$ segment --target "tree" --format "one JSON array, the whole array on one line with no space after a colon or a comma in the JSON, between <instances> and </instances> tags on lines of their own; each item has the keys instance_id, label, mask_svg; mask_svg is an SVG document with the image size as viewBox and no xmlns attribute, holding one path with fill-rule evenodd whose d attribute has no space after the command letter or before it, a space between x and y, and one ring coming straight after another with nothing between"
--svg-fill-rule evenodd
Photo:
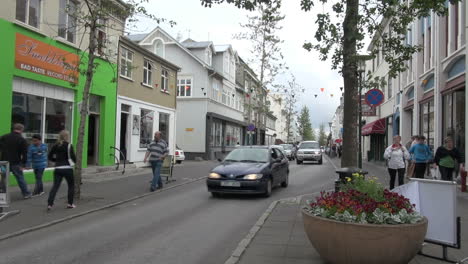
<instances>
[{"instance_id":1,"label":"tree","mask_svg":"<svg viewBox=\"0 0 468 264\"><path fill-rule=\"evenodd\" d=\"M315 134L312 128L312 126L310 120L310 116L308 107L304 106L302 108L298 119L300 135L301 135L304 141L309 140L315 140Z\"/></svg>"},{"instance_id":2,"label":"tree","mask_svg":"<svg viewBox=\"0 0 468 264\"><path fill-rule=\"evenodd\" d=\"M75 182L75 197L79 200L81 193L81 187L83 150L85 131L87 120L89 105L89 98L95 72L99 69L100 64L96 59L101 57L115 68L113 63L115 54L109 54L109 50L107 46L108 42L103 33L109 30L120 31L119 35L123 35L125 27L120 28L114 24L107 21L111 17L123 18L124 22L127 18L130 23L137 21L134 17L139 16L147 17L154 20L159 23L167 20L155 17L147 12L143 5L148 0L128 0L124 3L120 1L112 0L84 0L67 6L64 11L75 19L75 23L71 23L71 27L66 29L66 31L84 29L83 37L88 36L88 44L83 50L77 50L80 56L80 75L84 75L85 81L82 97L79 109L79 121L78 134L76 146ZM117 76L117 71L110 81L115 83ZM168 22L173 25L173 21Z\"/></svg>"},{"instance_id":3,"label":"tree","mask_svg":"<svg viewBox=\"0 0 468 264\"><path fill-rule=\"evenodd\" d=\"M356 166L358 158L356 154L358 147L357 129L359 125L357 108L360 98L358 87L358 69L357 65L361 59L358 55L358 50L362 50L366 36L373 39L374 48L371 55L382 54L384 59L389 65L389 76L393 78L400 72L405 71L408 67L406 62L410 59L412 54L422 49L417 45L409 45L405 43L405 37L408 32L410 24L417 19L427 17L432 10L439 15L445 15L448 9L445 5L446 0L423 0L403 1L391 0L387 1L375 0L348 0L344 1L334 0L301 0L301 9L308 12L313 8L315 1L324 4L331 4L333 12L322 9L323 11L317 15L316 23L318 28L314 35L316 43L307 42L302 46L309 51L314 49L320 53L322 60L332 59L332 69L339 69L344 79L344 106L343 129L348 132L343 135L343 146L342 167ZM206 6L210 6L214 3L231 3L240 8L252 10L259 4L268 4L273 0L255 0L251 1L239 0L200 0ZM389 25L391 30L384 32L385 25ZM449 0L453 4L462 0ZM376 79L375 84L380 82Z\"/></svg>"},{"instance_id":4,"label":"tree","mask_svg":"<svg viewBox=\"0 0 468 264\"><path fill-rule=\"evenodd\" d=\"M249 60L259 74L259 87L254 87L260 91L254 91L253 87L246 93L253 94L257 94L257 101L253 103L250 96L247 104L249 120L251 124L252 111L256 110L255 126L259 127L263 116L267 114L269 109L265 106L266 95L263 91L273 84L275 77L284 69L283 57L280 46L283 42L276 33L283 28L279 24L286 18L280 12L281 4L281 0L272 0L270 4L259 4L256 8L256 14L248 17L248 22L241 25L243 32L235 35L235 39L248 40L251 44L250 54L252 59ZM261 133L257 133L257 142L260 142Z\"/></svg>"},{"instance_id":5,"label":"tree","mask_svg":"<svg viewBox=\"0 0 468 264\"><path fill-rule=\"evenodd\" d=\"M318 139L320 146L325 146L327 143L327 136L325 132L325 129L324 124L321 124L319 128L319 141Z\"/></svg>"},{"instance_id":6,"label":"tree","mask_svg":"<svg viewBox=\"0 0 468 264\"><path fill-rule=\"evenodd\" d=\"M286 141L289 143L292 139L292 127L295 121L295 117L297 116L296 103L297 105L298 96L302 90L304 93L304 88L298 84L296 82L295 76L291 74L291 76L287 86L283 85L278 85L280 93L283 97L285 102L285 109L282 110L286 112L286 124L285 131L287 136Z\"/></svg>"}]
</instances>

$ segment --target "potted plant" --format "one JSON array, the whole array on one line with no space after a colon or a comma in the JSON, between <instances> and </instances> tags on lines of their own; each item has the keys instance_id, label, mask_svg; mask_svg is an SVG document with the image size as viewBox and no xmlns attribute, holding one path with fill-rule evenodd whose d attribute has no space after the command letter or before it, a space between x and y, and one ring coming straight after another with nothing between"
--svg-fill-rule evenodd
<instances>
[{"instance_id":1,"label":"potted plant","mask_svg":"<svg viewBox=\"0 0 468 264\"><path fill-rule=\"evenodd\" d=\"M341 185L340 191L334 192L324 192L314 201L308 201L302 212L306 234L314 247L323 259L332 264L345 263L349 264L358 263L362 264L369 263L390 264L407 263L414 257L421 248L427 229L427 219L418 214L408 199L381 186L374 178L367 180L361 174L353 174L353 176L345 178L346 184Z\"/></svg>"}]
</instances>

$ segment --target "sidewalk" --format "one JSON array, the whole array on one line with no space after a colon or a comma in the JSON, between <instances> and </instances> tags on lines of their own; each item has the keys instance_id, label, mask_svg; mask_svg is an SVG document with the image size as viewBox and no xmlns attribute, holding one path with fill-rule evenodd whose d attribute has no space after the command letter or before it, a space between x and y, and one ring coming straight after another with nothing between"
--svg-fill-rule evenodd
<instances>
[{"instance_id":1,"label":"sidewalk","mask_svg":"<svg viewBox=\"0 0 468 264\"><path fill-rule=\"evenodd\" d=\"M284 200L278 202L259 229L254 226L255 234L250 242L243 252L240 257L234 254L226 263L252 264L259 264L263 263L274 264L320 264L325 263L320 257L310 243L304 231L301 213L301 208L305 201L312 198L318 194ZM448 249L449 258L459 260L468 257L468 193L458 193L458 212L461 217L462 233L462 249L458 250L454 249ZM364 163L363 168L369 171L369 175L376 176L381 181L387 185L387 173L385 168L374 164ZM409 264L425 264L448 263L417 255ZM424 253L437 256L442 256L442 250L440 246L426 244L423 249ZM332 160L338 168L339 160L336 158Z\"/></svg>"},{"instance_id":2,"label":"sidewalk","mask_svg":"<svg viewBox=\"0 0 468 264\"><path fill-rule=\"evenodd\" d=\"M152 178L151 169L148 168L144 174L136 175L129 175L112 180L99 182L85 181L81 186L82 190L81 199L76 202L77 208L71 210L65 208L67 187L64 180L56 197L54 208L50 212L46 212L48 193L51 188L51 183L46 183L45 186L46 193L42 196L26 200L23 199L18 187L14 186L10 188L11 200L10 207L3 210L7 211L20 210L20 214L9 217L0 222L0 240L9 234L20 232L42 225L48 225L55 222L73 218L77 216L86 214L101 208L105 208L122 201L131 200L136 198L154 194L149 191L150 179ZM174 166L173 177L176 181L165 184L162 191L181 185L196 181L207 176L211 168L215 163L211 161L205 161L203 162L189 162Z\"/></svg>"}]
</instances>

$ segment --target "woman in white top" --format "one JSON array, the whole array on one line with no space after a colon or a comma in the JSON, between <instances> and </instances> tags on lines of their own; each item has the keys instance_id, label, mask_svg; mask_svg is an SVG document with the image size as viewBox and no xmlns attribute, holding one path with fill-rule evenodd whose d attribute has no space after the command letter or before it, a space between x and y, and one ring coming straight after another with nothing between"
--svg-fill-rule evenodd
<instances>
[{"instance_id":1,"label":"woman in white top","mask_svg":"<svg viewBox=\"0 0 468 264\"><path fill-rule=\"evenodd\" d=\"M388 161L388 171L390 175L390 189L393 189L395 186L396 175L398 172L398 186L404 184L404 177L406 164L405 161L410 159L410 155L408 151L401 143L401 136L393 136L393 144L386 149L384 154L384 158Z\"/></svg>"}]
</instances>

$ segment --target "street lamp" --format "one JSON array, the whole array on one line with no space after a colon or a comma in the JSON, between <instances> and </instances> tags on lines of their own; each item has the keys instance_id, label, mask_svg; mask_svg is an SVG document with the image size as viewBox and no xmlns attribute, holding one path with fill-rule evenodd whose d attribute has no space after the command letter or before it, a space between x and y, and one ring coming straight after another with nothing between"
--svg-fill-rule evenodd
<instances>
[{"instance_id":1,"label":"street lamp","mask_svg":"<svg viewBox=\"0 0 468 264\"><path fill-rule=\"evenodd\" d=\"M328 122L330 131L329 142L328 141L329 147L329 156L331 153L332 142L331 144L332 137L332 133L331 129L332 125L332 122Z\"/></svg>"}]
</instances>

